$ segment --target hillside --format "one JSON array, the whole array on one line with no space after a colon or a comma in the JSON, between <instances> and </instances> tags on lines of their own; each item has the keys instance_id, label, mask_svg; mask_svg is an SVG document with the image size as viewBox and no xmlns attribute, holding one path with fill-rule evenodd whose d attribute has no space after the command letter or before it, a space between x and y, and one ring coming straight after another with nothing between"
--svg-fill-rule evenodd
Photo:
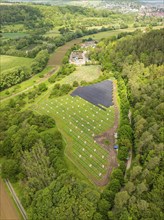
<instances>
[{"instance_id":1,"label":"hillside","mask_svg":"<svg viewBox=\"0 0 164 220\"><path fill-rule=\"evenodd\" d=\"M92 2L89 7L73 6L68 4L74 1L67 1L68 5L64 6L36 4L6 4L0 5L1 12L1 47L0 114L0 177L4 183L10 181L27 215L29 220L160 220L164 220L163 203L164 176L163 149L163 96L164 46L163 42L164 36L163 21L161 17L136 13L136 3L121 3L126 11L118 12L117 7L118 3L112 3L116 9L109 9L106 2L102 7L100 1L77 1L82 2ZM0 218L7 215L8 209L3 207L4 213ZM11 207L15 207L11 199ZM12 212L10 219L14 219ZM134 9L133 14L130 9Z\"/></svg>"},{"instance_id":2,"label":"hillside","mask_svg":"<svg viewBox=\"0 0 164 220\"><path fill-rule=\"evenodd\" d=\"M114 74L118 81L122 116L120 121L119 136L118 142L120 147L118 154L118 159L125 161L133 151L133 161L131 169L127 171L122 187L117 186L115 198L110 196L114 194L108 187L103 193L99 202L98 209L103 219L132 219L136 220L153 218L155 220L163 219L164 216L162 204L163 197L162 193L164 176L163 169L163 149L162 144L163 140L162 129L162 105L163 97L161 96L162 84L162 74L164 70L164 50L162 41L164 34L164 29L157 31L153 31L147 34L132 36L128 36L117 41L104 40L101 46L102 53L94 54L91 56L98 57L101 61L106 71L113 69ZM132 114L131 125L128 120L129 108ZM105 203L107 208L99 206ZM131 134L130 130L130 125L133 130ZM154 45L156 48L154 54ZM128 95L126 97L126 90Z\"/></svg>"},{"instance_id":3,"label":"hillside","mask_svg":"<svg viewBox=\"0 0 164 220\"><path fill-rule=\"evenodd\" d=\"M154 6L161 6L163 5L163 1L161 0L156 1L152 0L122 0L124 1L116 0L98 0L94 1L92 0L88 0L85 2L82 0L77 0L79 1L73 0L61 0L63 1L55 0L18 0L17 2L22 2L39 3L39 4L41 3L45 4L46 3L54 5L63 5L67 4L78 5L76 4L81 5L83 4L85 7L86 3L88 5L103 5L105 3L133 3L142 4L146 4ZM14 0L7 0L10 2L15 2Z\"/></svg>"}]
</instances>

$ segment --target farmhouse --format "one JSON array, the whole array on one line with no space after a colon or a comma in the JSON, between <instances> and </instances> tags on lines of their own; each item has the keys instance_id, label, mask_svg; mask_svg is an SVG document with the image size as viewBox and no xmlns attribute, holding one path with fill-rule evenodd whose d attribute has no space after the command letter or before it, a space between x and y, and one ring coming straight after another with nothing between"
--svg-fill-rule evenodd
<instances>
[{"instance_id":1,"label":"farmhouse","mask_svg":"<svg viewBox=\"0 0 164 220\"><path fill-rule=\"evenodd\" d=\"M73 51L70 56L70 58L69 62L76 65L84 65L87 61L88 60L86 56L86 52L82 51Z\"/></svg>"}]
</instances>

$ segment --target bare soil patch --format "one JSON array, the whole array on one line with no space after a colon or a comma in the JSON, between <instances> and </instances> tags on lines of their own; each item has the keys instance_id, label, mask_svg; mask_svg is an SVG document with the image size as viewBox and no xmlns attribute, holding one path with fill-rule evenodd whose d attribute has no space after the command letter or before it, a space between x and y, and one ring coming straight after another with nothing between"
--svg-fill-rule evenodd
<instances>
[{"instance_id":1,"label":"bare soil patch","mask_svg":"<svg viewBox=\"0 0 164 220\"><path fill-rule=\"evenodd\" d=\"M62 59L63 61L64 56L68 50L69 49L75 45L76 44L78 44L83 40L79 38L74 40L73 40L58 48L52 55L49 60L48 65L51 66L58 66L62 64Z\"/></svg>"},{"instance_id":2,"label":"bare soil patch","mask_svg":"<svg viewBox=\"0 0 164 220\"><path fill-rule=\"evenodd\" d=\"M16 209L15 208L12 200L8 194L7 194L4 184L0 178L0 220L20 220L20 218L18 214Z\"/></svg>"},{"instance_id":3,"label":"bare soil patch","mask_svg":"<svg viewBox=\"0 0 164 220\"><path fill-rule=\"evenodd\" d=\"M117 130L119 122L119 110L117 100L117 94L116 96L117 87L115 82L113 82L113 98L115 113L115 119L113 127L107 131L102 134L95 137L96 142L101 146L107 150L109 151L109 165L107 173L101 181L96 181L95 183L100 186L104 186L105 185L109 182L109 178L111 173L114 168L118 167L117 157L117 153L115 149L114 151L115 138L114 135ZM109 144L106 144L106 140L109 140Z\"/></svg>"}]
</instances>

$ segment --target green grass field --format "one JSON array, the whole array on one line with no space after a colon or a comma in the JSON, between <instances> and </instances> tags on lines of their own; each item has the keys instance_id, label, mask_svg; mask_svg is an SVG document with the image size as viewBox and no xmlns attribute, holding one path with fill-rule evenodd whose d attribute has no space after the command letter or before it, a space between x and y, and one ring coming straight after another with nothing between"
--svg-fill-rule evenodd
<instances>
[{"instance_id":1,"label":"green grass field","mask_svg":"<svg viewBox=\"0 0 164 220\"><path fill-rule=\"evenodd\" d=\"M115 36L123 32L132 32L138 29L142 31L143 31L147 28L145 27L140 27L136 28L131 27L124 29L112 30L98 33L90 35L88 35L81 38L83 39L87 39L85 38L90 37L98 41L102 39L103 38L107 38L113 36ZM159 29L164 27L162 26L155 26L157 27L153 27L153 29Z\"/></svg>"},{"instance_id":2,"label":"green grass field","mask_svg":"<svg viewBox=\"0 0 164 220\"><path fill-rule=\"evenodd\" d=\"M96 65L91 65L87 66L82 66L76 67L76 71L73 72L73 73L61 80L61 83L67 83L72 84L73 81L78 81L79 83L84 80L84 81L89 82L90 82L96 79L101 75L101 71L100 66Z\"/></svg>"},{"instance_id":3,"label":"green grass field","mask_svg":"<svg viewBox=\"0 0 164 220\"><path fill-rule=\"evenodd\" d=\"M94 138L95 136L102 133L112 127L114 122L114 110L113 106L109 108L105 111L79 97L73 97L68 95L58 98L45 100L38 103L37 107L35 107L35 111L40 113L49 115L54 118L57 122L59 128L66 139L67 145L65 152L67 156L77 167L83 174L93 181L100 181L105 175L109 166L109 152L104 149L95 142Z\"/></svg>"},{"instance_id":4,"label":"green grass field","mask_svg":"<svg viewBox=\"0 0 164 220\"><path fill-rule=\"evenodd\" d=\"M62 36L61 35L57 28L55 29L54 29L48 32L43 36L48 37L52 38L51 37L53 38L58 36ZM57 27L60 28L60 27L61 26Z\"/></svg>"},{"instance_id":5,"label":"green grass field","mask_svg":"<svg viewBox=\"0 0 164 220\"><path fill-rule=\"evenodd\" d=\"M21 38L27 36L29 36L29 34L22 32L15 32L17 33L13 32L14 33L8 32L10 33L2 33L2 37L5 38L14 39Z\"/></svg>"},{"instance_id":6,"label":"green grass field","mask_svg":"<svg viewBox=\"0 0 164 220\"><path fill-rule=\"evenodd\" d=\"M23 66L27 66L31 65L32 59L28 58L21 57L11 56L1 55L0 59L1 69L1 74L3 74L11 69L15 67Z\"/></svg>"}]
</instances>

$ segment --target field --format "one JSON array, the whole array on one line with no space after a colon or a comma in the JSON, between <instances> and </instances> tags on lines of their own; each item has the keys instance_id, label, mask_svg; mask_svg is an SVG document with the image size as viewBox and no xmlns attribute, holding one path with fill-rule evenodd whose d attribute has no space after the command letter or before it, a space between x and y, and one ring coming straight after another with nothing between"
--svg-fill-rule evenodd
<instances>
[{"instance_id":1,"label":"field","mask_svg":"<svg viewBox=\"0 0 164 220\"><path fill-rule=\"evenodd\" d=\"M61 36L60 32L58 30L60 27L61 26L54 28L50 31L45 34L44 36L46 37L50 37L55 38L53 37Z\"/></svg>"},{"instance_id":2,"label":"field","mask_svg":"<svg viewBox=\"0 0 164 220\"><path fill-rule=\"evenodd\" d=\"M98 34L89 35L90 37L94 39L99 41L100 40L103 38L107 38L113 36L115 36L123 32L131 32L135 30L134 28L128 28L126 29L113 30L97 33ZM84 39L87 37L85 36L82 38Z\"/></svg>"},{"instance_id":3,"label":"field","mask_svg":"<svg viewBox=\"0 0 164 220\"><path fill-rule=\"evenodd\" d=\"M114 107L107 108L104 110L94 105L79 97L73 97L69 95L63 97L42 101L35 107L35 111L40 113L49 115L55 119L59 127L67 142L67 146L65 150L66 156L78 167L80 171L92 181L99 186L106 177L108 169L110 165L110 157L109 152L97 144L95 137L100 134L101 134L113 126L114 122Z\"/></svg>"},{"instance_id":4,"label":"field","mask_svg":"<svg viewBox=\"0 0 164 220\"><path fill-rule=\"evenodd\" d=\"M140 27L136 28L131 27L124 29L112 30L98 33L82 37L82 39L87 39L85 38L90 37L98 41L102 39L103 38L107 38L112 36L116 36L121 33L124 32L132 32L138 29L142 31L143 31L147 28L145 27ZM159 29L164 27L162 26L157 26L153 27L153 29Z\"/></svg>"},{"instance_id":5,"label":"field","mask_svg":"<svg viewBox=\"0 0 164 220\"><path fill-rule=\"evenodd\" d=\"M82 42L82 39L78 38L79 39L76 39L66 43L66 44L58 48L51 56L49 60L48 65L51 66L61 65L62 63L63 58L67 51L76 44L80 44L78 43Z\"/></svg>"},{"instance_id":6,"label":"field","mask_svg":"<svg viewBox=\"0 0 164 220\"><path fill-rule=\"evenodd\" d=\"M77 81L80 82L84 80L84 81L89 82L90 82L96 79L101 75L101 71L100 66L96 65L91 65L87 66L80 66L76 67L76 71L73 72L73 73L61 80L61 83L67 83L72 84L73 81Z\"/></svg>"},{"instance_id":7,"label":"field","mask_svg":"<svg viewBox=\"0 0 164 220\"><path fill-rule=\"evenodd\" d=\"M31 65L32 59L28 58L21 57L11 56L1 55L0 61L1 65L1 75L3 72L3 74L11 69L15 67L18 67L22 65L24 66L28 66Z\"/></svg>"},{"instance_id":8,"label":"field","mask_svg":"<svg viewBox=\"0 0 164 220\"><path fill-rule=\"evenodd\" d=\"M12 33L10 32L8 33L2 33L2 37L4 38L15 39L22 38L29 35L29 34L21 32Z\"/></svg>"},{"instance_id":9,"label":"field","mask_svg":"<svg viewBox=\"0 0 164 220\"><path fill-rule=\"evenodd\" d=\"M12 200L7 193L7 189L6 191L5 186L1 179L0 180L0 219L3 220L18 220L22 219L20 218L18 213L17 213L16 209Z\"/></svg>"}]
</instances>

